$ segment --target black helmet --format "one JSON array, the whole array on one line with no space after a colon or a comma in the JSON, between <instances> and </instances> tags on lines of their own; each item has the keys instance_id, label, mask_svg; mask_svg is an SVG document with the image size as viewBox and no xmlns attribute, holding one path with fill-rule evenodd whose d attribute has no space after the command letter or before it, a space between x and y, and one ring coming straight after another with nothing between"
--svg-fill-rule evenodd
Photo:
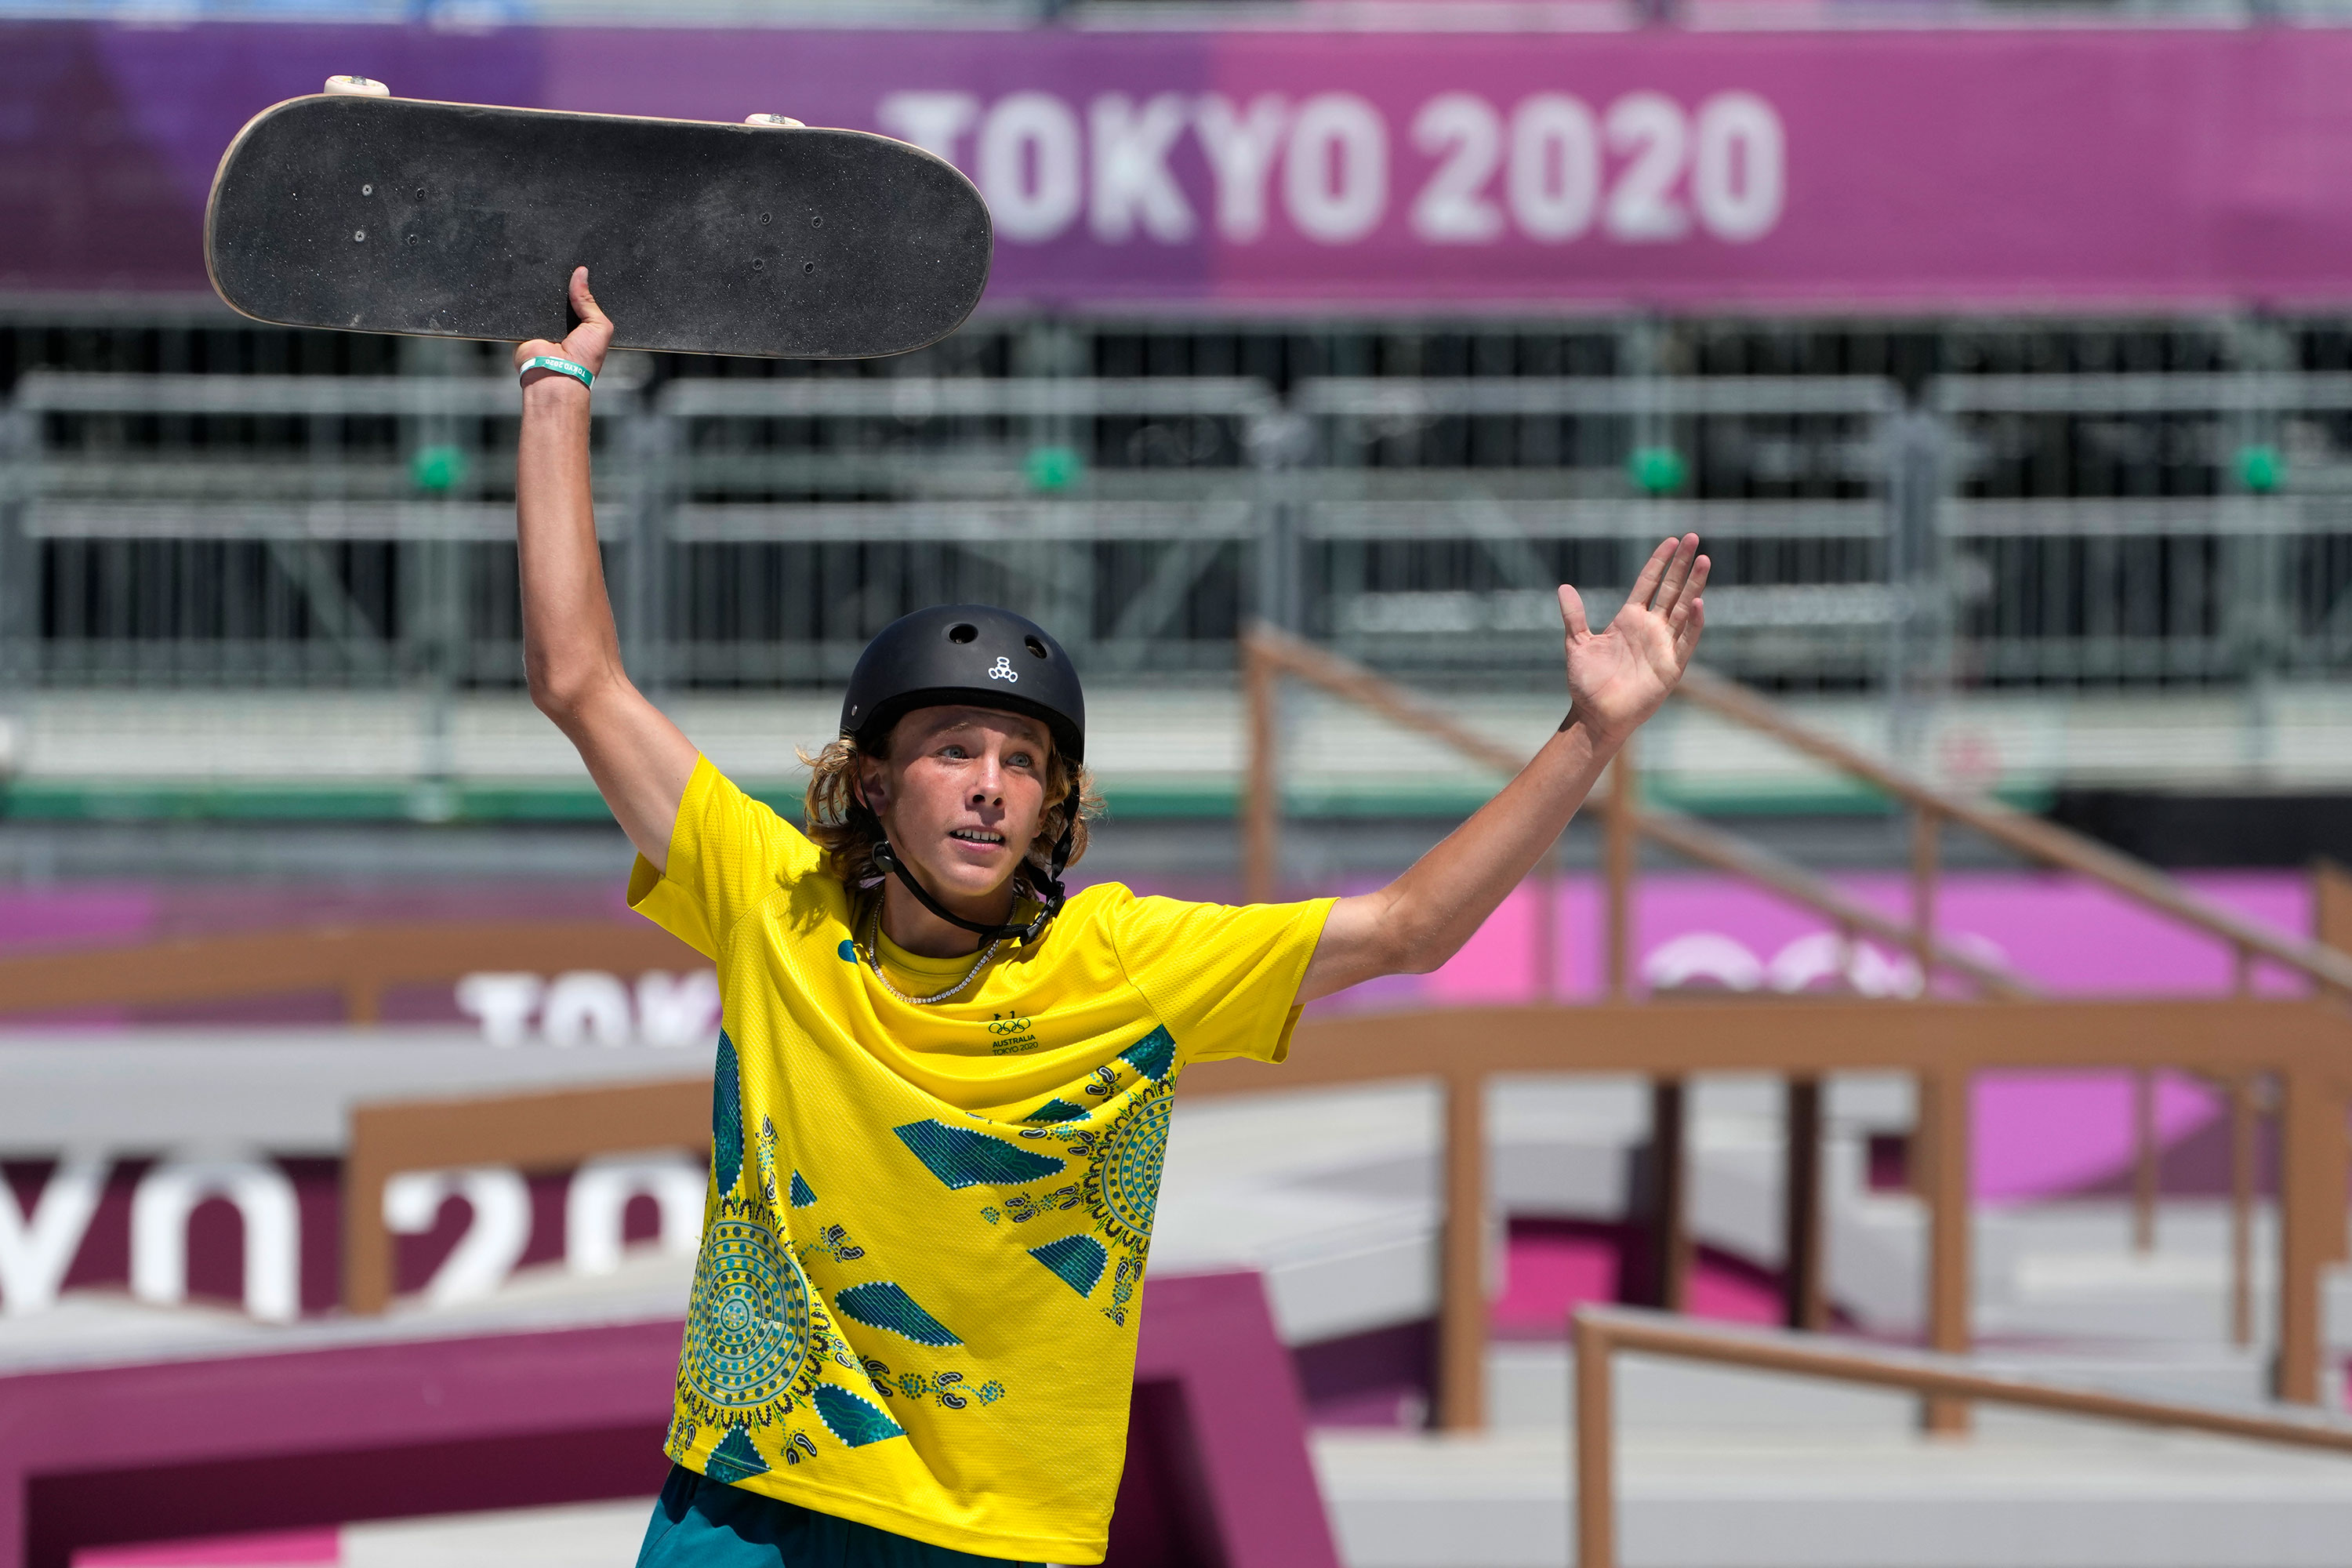
<instances>
[{"instance_id":1,"label":"black helmet","mask_svg":"<svg viewBox=\"0 0 2352 1568\"><path fill-rule=\"evenodd\" d=\"M991 605L933 606L902 616L877 634L861 654L850 679L842 711L841 732L845 737L876 738L907 712L924 707L961 704L1017 711L1046 723L1056 746L1074 764L1085 759L1085 707L1079 679L1066 651L1042 627L1020 616Z\"/></svg>"},{"instance_id":2,"label":"black helmet","mask_svg":"<svg viewBox=\"0 0 2352 1568\"><path fill-rule=\"evenodd\" d=\"M1060 879L1072 853L1083 792L1075 769L1084 760L1085 714L1081 685L1067 654L1043 628L1018 615L988 605L932 606L892 622L869 642L854 668L842 710L841 734L870 743L904 714L927 706L968 705L1024 713L1046 724L1057 749L1073 766L1063 831L1045 868L1033 868L1039 910L1027 923L993 925L972 921L946 909L896 856L885 837L874 847L874 863L887 874L894 875L937 917L992 940L1016 937L1024 943L1034 941L1060 910L1067 896Z\"/></svg>"}]
</instances>

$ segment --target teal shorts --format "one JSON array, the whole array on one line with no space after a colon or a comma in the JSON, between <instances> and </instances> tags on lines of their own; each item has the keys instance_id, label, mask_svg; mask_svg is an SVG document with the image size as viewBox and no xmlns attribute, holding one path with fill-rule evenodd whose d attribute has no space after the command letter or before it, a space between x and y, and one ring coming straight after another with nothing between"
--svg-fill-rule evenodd
<instances>
[{"instance_id":1,"label":"teal shorts","mask_svg":"<svg viewBox=\"0 0 2352 1568\"><path fill-rule=\"evenodd\" d=\"M682 1467L674 1466L657 1500L637 1561L637 1568L1007 1568L1005 1560L979 1556L920 1542L711 1480Z\"/></svg>"}]
</instances>

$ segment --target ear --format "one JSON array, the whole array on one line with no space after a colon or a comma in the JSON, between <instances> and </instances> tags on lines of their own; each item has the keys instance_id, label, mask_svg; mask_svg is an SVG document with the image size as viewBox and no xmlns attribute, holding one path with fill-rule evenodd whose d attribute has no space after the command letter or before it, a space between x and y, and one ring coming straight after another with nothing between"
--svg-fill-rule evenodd
<instances>
[{"instance_id":1,"label":"ear","mask_svg":"<svg viewBox=\"0 0 2352 1568\"><path fill-rule=\"evenodd\" d=\"M851 792L854 798L878 817L887 809L889 792L888 772L886 765L873 758L862 755L857 760Z\"/></svg>"}]
</instances>

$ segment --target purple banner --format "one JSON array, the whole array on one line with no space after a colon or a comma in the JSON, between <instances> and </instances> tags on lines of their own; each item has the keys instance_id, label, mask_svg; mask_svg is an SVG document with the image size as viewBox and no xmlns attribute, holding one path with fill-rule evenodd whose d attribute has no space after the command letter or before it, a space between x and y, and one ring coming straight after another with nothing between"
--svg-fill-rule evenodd
<instances>
[{"instance_id":1,"label":"purple banner","mask_svg":"<svg viewBox=\"0 0 2352 1568\"><path fill-rule=\"evenodd\" d=\"M978 181L999 222L994 299L1003 303L1723 309L2313 306L2352 300L2352 34L2319 30L1501 34L588 29L465 36L390 28L225 26L141 29L57 25L0 28L0 74L12 109L0 130L0 288L201 287L194 226L215 160L247 115L337 70L376 74L397 93L724 121L762 110L904 136L949 155Z\"/></svg>"}]
</instances>

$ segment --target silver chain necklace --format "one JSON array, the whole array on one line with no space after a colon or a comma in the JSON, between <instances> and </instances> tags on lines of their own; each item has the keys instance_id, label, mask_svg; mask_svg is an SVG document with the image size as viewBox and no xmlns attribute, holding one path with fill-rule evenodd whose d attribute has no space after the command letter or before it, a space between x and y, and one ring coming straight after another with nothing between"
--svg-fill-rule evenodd
<instances>
[{"instance_id":1,"label":"silver chain necklace","mask_svg":"<svg viewBox=\"0 0 2352 1568\"><path fill-rule=\"evenodd\" d=\"M963 978L946 989L927 996L914 996L898 990L884 973L879 956L880 923L882 898L877 894L873 910L866 954L869 968L885 991L901 1002L914 1005L931 1005L947 1001L971 986L986 967L1003 941L1001 936L992 940L979 953L971 968Z\"/></svg>"}]
</instances>

